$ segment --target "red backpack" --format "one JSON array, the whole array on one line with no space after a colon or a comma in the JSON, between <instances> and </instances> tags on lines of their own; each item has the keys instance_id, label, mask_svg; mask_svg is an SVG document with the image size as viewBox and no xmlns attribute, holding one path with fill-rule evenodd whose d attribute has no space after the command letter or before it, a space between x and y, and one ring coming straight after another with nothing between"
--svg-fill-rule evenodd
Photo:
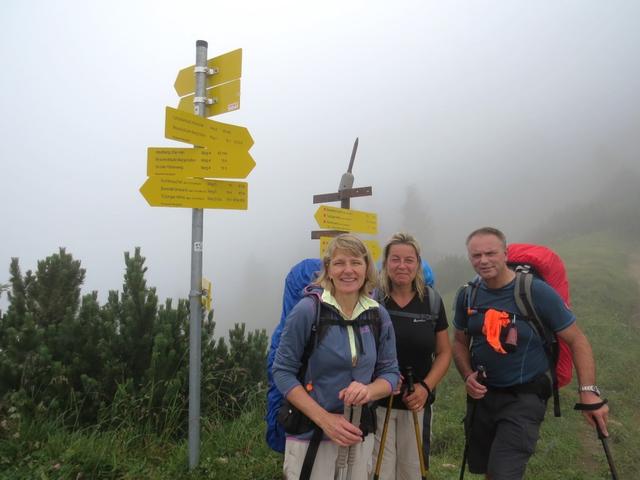
<instances>
[{"instance_id":1,"label":"red backpack","mask_svg":"<svg viewBox=\"0 0 640 480\"><path fill-rule=\"evenodd\" d=\"M556 290L568 306L570 306L569 287L565 266L561 258L551 249L543 246L527 244L510 244L507 249L508 265L516 271L515 301L521 311L526 312L527 319L532 322L538 333L544 341L550 366L550 372L553 386L554 408L555 417L560 415L558 388L566 385L571 382L573 366L572 353L567 344L552 331L548 327L539 317L532 300L531 285L534 276L539 277Z\"/></svg>"}]
</instances>

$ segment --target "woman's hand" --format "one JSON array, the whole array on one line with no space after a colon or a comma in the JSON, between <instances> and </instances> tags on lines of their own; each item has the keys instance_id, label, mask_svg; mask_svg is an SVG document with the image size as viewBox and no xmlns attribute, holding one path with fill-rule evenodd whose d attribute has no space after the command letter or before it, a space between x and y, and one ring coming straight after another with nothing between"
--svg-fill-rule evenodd
<instances>
[{"instance_id":1,"label":"woman's hand","mask_svg":"<svg viewBox=\"0 0 640 480\"><path fill-rule=\"evenodd\" d=\"M327 436L338 445L346 447L362 442L362 431L356 426L347 421L343 415L339 414L327 413L323 420L319 425Z\"/></svg>"},{"instance_id":2,"label":"woman's hand","mask_svg":"<svg viewBox=\"0 0 640 480\"><path fill-rule=\"evenodd\" d=\"M414 386L414 392L410 394L406 390L403 396L403 401L409 410L413 411L418 412L423 409L427 401L428 397L428 392L426 388L417 382Z\"/></svg>"},{"instance_id":3,"label":"woman's hand","mask_svg":"<svg viewBox=\"0 0 640 480\"><path fill-rule=\"evenodd\" d=\"M339 392L338 397L343 401L345 405L362 405L370 403L373 399L370 390L368 386L356 381L352 381L350 385Z\"/></svg>"}]
</instances>

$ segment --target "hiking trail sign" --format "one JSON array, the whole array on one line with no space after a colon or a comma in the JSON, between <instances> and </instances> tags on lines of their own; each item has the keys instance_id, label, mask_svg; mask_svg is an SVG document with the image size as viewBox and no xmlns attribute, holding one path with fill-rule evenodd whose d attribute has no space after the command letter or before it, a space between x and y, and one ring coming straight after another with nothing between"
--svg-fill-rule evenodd
<instances>
[{"instance_id":1,"label":"hiking trail sign","mask_svg":"<svg viewBox=\"0 0 640 480\"><path fill-rule=\"evenodd\" d=\"M248 151L254 143L249 131L244 127L224 123L211 120L186 112L166 106L165 129L165 138L213 149L221 147L234 148L238 151Z\"/></svg>"},{"instance_id":2,"label":"hiking trail sign","mask_svg":"<svg viewBox=\"0 0 640 480\"><path fill-rule=\"evenodd\" d=\"M320 239L320 257L323 257L331 238L344 233L353 232L369 234L377 234L377 214L350 209L350 201L352 197L372 196L372 186L353 188L354 178L352 171L356 154L358 148L359 138L355 139L347 171L342 175L337 192L313 195L313 204L341 201L341 208L332 207L324 205L320 206L314 216L319 226L326 230L311 230L311 239ZM377 240L363 240L375 261L379 258L381 250Z\"/></svg>"},{"instance_id":3,"label":"hiking trail sign","mask_svg":"<svg viewBox=\"0 0 640 480\"><path fill-rule=\"evenodd\" d=\"M174 176L208 178L246 178L255 166L255 162L249 152L223 146L214 149L202 148L180 148L148 147L147 152L147 173L148 177L159 176Z\"/></svg>"},{"instance_id":4,"label":"hiking trail sign","mask_svg":"<svg viewBox=\"0 0 640 480\"><path fill-rule=\"evenodd\" d=\"M207 90L205 104L206 111L205 116L209 117L240 109L240 78L236 80L217 86ZM192 112L194 103L195 95L189 95L180 99L177 109L188 112Z\"/></svg>"},{"instance_id":5,"label":"hiking trail sign","mask_svg":"<svg viewBox=\"0 0 640 480\"><path fill-rule=\"evenodd\" d=\"M354 232L372 234L377 234L377 214L366 212L321 205L316 212L314 216L320 228L334 229L346 232Z\"/></svg>"},{"instance_id":6,"label":"hiking trail sign","mask_svg":"<svg viewBox=\"0 0 640 480\"><path fill-rule=\"evenodd\" d=\"M234 182L219 180L211 180L196 178L186 178L171 176L153 176L148 178L139 190L151 206L196 208L201 209L224 209L247 210L248 202L248 184L244 182Z\"/></svg>"}]
</instances>

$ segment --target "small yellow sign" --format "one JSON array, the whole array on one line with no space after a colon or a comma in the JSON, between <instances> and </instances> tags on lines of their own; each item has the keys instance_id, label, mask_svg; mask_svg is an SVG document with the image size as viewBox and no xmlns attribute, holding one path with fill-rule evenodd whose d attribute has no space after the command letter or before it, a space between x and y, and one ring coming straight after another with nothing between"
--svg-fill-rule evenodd
<instances>
[{"instance_id":1,"label":"small yellow sign","mask_svg":"<svg viewBox=\"0 0 640 480\"><path fill-rule=\"evenodd\" d=\"M248 182L235 182L219 180L209 180L193 178L187 178L164 176L149 177L140 189L141 193L151 206L218 209L248 210Z\"/></svg>"},{"instance_id":2,"label":"small yellow sign","mask_svg":"<svg viewBox=\"0 0 640 480\"><path fill-rule=\"evenodd\" d=\"M224 147L224 148L248 151L254 143L249 131L244 127L224 123L211 120L186 112L166 106L165 136L166 138L213 149Z\"/></svg>"},{"instance_id":3,"label":"small yellow sign","mask_svg":"<svg viewBox=\"0 0 640 480\"><path fill-rule=\"evenodd\" d=\"M374 261L379 261L381 254L381 249L379 243L375 240L363 240L363 241L369 250ZM326 251L328 245L332 238L333 237L321 236L320 239L320 258L324 258L323 257Z\"/></svg>"},{"instance_id":4,"label":"small yellow sign","mask_svg":"<svg viewBox=\"0 0 640 480\"><path fill-rule=\"evenodd\" d=\"M202 295L201 299L203 307L206 313L211 310L212 302L212 283L207 279L203 277L202 280Z\"/></svg>"},{"instance_id":5,"label":"small yellow sign","mask_svg":"<svg viewBox=\"0 0 640 480\"><path fill-rule=\"evenodd\" d=\"M239 110L240 106L240 80L238 79L231 82L211 88L206 93L206 97L213 100L214 103L206 105L206 117L210 117L231 111ZM194 109L193 101L196 95L189 95L181 98L178 105L178 109L187 112L193 113Z\"/></svg>"},{"instance_id":6,"label":"small yellow sign","mask_svg":"<svg viewBox=\"0 0 640 480\"><path fill-rule=\"evenodd\" d=\"M238 49L210 59L207 61L207 67L218 71L211 75L207 75L207 80L206 84L207 88L222 84L237 79L241 77L242 54L242 49ZM177 94L181 97L195 92L195 76L194 71L195 65L192 65L179 71L174 86Z\"/></svg>"},{"instance_id":7,"label":"small yellow sign","mask_svg":"<svg viewBox=\"0 0 640 480\"><path fill-rule=\"evenodd\" d=\"M354 210L332 207L323 205L319 207L314 216L320 228L333 229L350 232L355 232L371 234L377 234L377 214Z\"/></svg>"},{"instance_id":8,"label":"small yellow sign","mask_svg":"<svg viewBox=\"0 0 640 480\"><path fill-rule=\"evenodd\" d=\"M147 176L169 176L211 178L246 178L255 166L255 162L248 151L227 148L223 146L215 149L199 148L171 148L149 147L147 158Z\"/></svg>"}]
</instances>

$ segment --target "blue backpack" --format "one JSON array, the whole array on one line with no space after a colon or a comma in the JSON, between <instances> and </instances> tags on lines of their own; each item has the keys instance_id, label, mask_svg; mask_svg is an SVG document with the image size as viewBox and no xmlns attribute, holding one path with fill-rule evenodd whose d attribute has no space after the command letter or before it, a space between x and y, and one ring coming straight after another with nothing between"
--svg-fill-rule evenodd
<instances>
[{"instance_id":1,"label":"blue backpack","mask_svg":"<svg viewBox=\"0 0 640 480\"><path fill-rule=\"evenodd\" d=\"M272 370L273 364L286 318L291 310L302 298L304 288L315 279L322 266L321 260L314 258L303 260L292 267L285 280L282 310L280 320L271 337L270 347L267 358L267 378L268 382L266 415L265 419L267 424L266 435L266 441L270 448L277 452L284 453L285 443L285 432L282 426L277 422L277 416L284 397L274 384ZM434 277L432 268L422 259L422 266L426 284L433 287Z\"/></svg>"},{"instance_id":2,"label":"blue backpack","mask_svg":"<svg viewBox=\"0 0 640 480\"><path fill-rule=\"evenodd\" d=\"M304 288L312 282L321 268L321 259L305 259L291 268L285 280L281 319L273 333L267 358L267 377L268 381L266 423L267 421L266 440L269 447L278 452L283 453L285 445L285 433L283 428L277 421L278 412L283 399L282 395L273 382L272 367L286 318L291 310L302 297Z\"/></svg>"}]
</instances>

